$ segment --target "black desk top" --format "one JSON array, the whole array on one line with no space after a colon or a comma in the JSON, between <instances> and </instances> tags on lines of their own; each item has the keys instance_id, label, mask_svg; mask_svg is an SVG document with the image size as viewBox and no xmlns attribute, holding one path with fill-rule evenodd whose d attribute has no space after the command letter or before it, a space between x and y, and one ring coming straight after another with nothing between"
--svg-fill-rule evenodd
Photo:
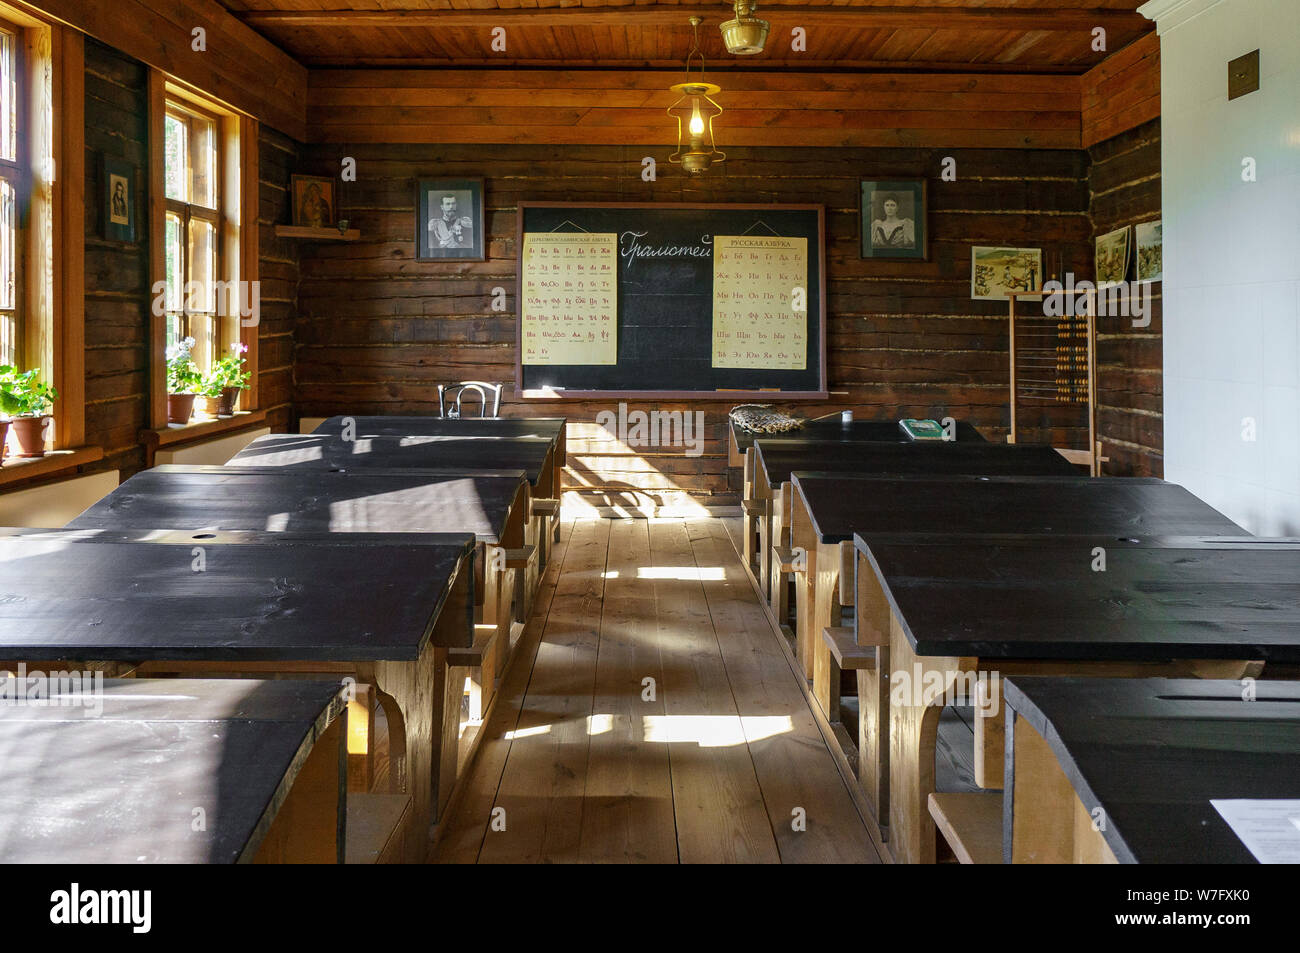
<instances>
[{"instance_id":1,"label":"black desk top","mask_svg":"<svg viewBox=\"0 0 1300 953\"><path fill-rule=\"evenodd\" d=\"M473 533L484 542L499 543L512 507L524 491L523 470L488 472L360 469L340 472L282 467L190 466L167 465L136 474L65 527L69 529L184 529L213 528L251 531Z\"/></svg>"},{"instance_id":2,"label":"black desk top","mask_svg":"<svg viewBox=\"0 0 1300 953\"><path fill-rule=\"evenodd\" d=\"M855 420L848 424L842 423L839 413L830 417L808 421L799 430L778 434L754 434L739 428L734 421L728 421L737 446L742 453L757 440L780 439L808 439L826 442L856 443L860 442L917 443L906 436L900 428L897 420ZM985 438L969 423L958 421L955 436L955 442L984 442Z\"/></svg>"},{"instance_id":3,"label":"black desk top","mask_svg":"<svg viewBox=\"0 0 1300 953\"><path fill-rule=\"evenodd\" d=\"M1243 701L1241 682L1187 679L1033 678L1015 676L1003 682L1007 704L1044 736L1086 808L1102 807L1107 821L1102 835L1120 863L1255 863L1253 856L1209 801L1213 799L1295 799L1300 791L1300 682L1256 680L1256 701ZM1008 745L1008 767L1013 749Z\"/></svg>"},{"instance_id":4,"label":"black desk top","mask_svg":"<svg viewBox=\"0 0 1300 953\"><path fill-rule=\"evenodd\" d=\"M457 419L422 416L392 416L339 415L327 419L313 430L313 434L340 435L343 431L344 421L352 420L356 437L424 435L470 437L533 437L555 441L564 433L566 417L518 418L463 418Z\"/></svg>"},{"instance_id":5,"label":"black desk top","mask_svg":"<svg viewBox=\"0 0 1300 953\"><path fill-rule=\"evenodd\" d=\"M343 709L340 684L294 680L112 679L102 681L103 695L64 688L63 704L54 707L0 704L0 751L4 752L5 770L0 773L0 861L7 863L231 863L254 856L278 808L276 789L287 776L291 783L315 738ZM206 830L193 831L194 808L205 810Z\"/></svg>"},{"instance_id":6,"label":"black desk top","mask_svg":"<svg viewBox=\"0 0 1300 953\"><path fill-rule=\"evenodd\" d=\"M471 572L473 535L367 534L312 535L296 533L0 530L0 658L103 660L415 660L430 640L458 573ZM464 625L454 626L456 647L472 645L472 596ZM203 548L204 571L195 571L196 548Z\"/></svg>"},{"instance_id":7,"label":"black desk top","mask_svg":"<svg viewBox=\"0 0 1300 953\"><path fill-rule=\"evenodd\" d=\"M1062 534L1248 535L1240 527L1182 487L1152 478L1123 478L991 476L873 476L796 472L793 477L797 493L801 494L822 543L850 541L854 534L912 532Z\"/></svg>"},{"instance_id":8,"label":"black desk top","mask_svg":"<svg viewBox=\"0 0 1300 953\"><path fill-rule=\"evenodd\" d=\"M1113 535L1043 536L867 535L857 536L858 551L865 553L905 634L919 655L993 658L1122 660L1233 659L1300 662L1300 541L1229 537L1118 537ZM1094 565L1098 546L1105 551L1105 571L1094 571Z\"/></svg>"},{"instance_id":9,"label":"black desk top","mask_svg":"<svg viewBox=\"0 0 1300 953\"><path fill-rule=\"evenodd\" d=\"M523 469L531 485L536 485L543 472L555 459L555 440L543 437L462 437L431 434L358 436L356 440L346 441L332 434L268 434L253 441L229 461L229 466L271 466L304 469L445 469L478 470Z\"/></svg>"},{"instance_id":10,"label":"black desk top","mask_svg":"<svg viewBox=\"0 0 1300 953\"><path fill-rule=\"evenodd\" d=\"M1070 463L1053 448L1039 445L943 442L917 443L824 442L815 440L775 440L764 437L756 442L757 466L765 471L770 486L775 487L790 480L792 473L799 471L875 474L1076 476L1085 472Z\"/></svg>"}]
</instances>

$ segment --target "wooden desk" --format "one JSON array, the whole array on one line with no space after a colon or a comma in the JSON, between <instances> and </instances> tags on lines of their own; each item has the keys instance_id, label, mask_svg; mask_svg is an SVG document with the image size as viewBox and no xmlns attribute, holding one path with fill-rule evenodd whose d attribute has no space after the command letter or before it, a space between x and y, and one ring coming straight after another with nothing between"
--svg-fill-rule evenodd
<instances>
[{"instance_id":1,"label":"wooden desk","mask_svg":"<svg viewBox=\"0 0 1300 953\"><path fill-rule=\"evenodd\" d=\"M351 420L355 435L359 437L420 435L465 438L541 439L550 441L555 446L550 492L539 496L558 500L562 489L561 475L567 462L566 437L566 417L525 418L465 418L455 419L421 416L339 416L328 418L314 430L313 434L342 435L346 421Z\"/></svg>"},{"instance_id":2,"label":"wooden desk","mask_svg":"<svg viewBox=\"0 0 1300 953\"><path fill-rule=\"evenodd\" d=\"M870 475L972 475L1077 476L1082 472L1051 447L1024 444L993 444L981 442L839 441L816 439L769 439L765 437L755 442L750 451L753 461L751 497L758 521L759 576L763 591L772 596L772 547L791 545L788 534L792 500L791 478L795 470Z\"/></svg>"},{"instance_id":3,"label":"wooden desk","mask_svg":"<svg viewBox=\"0 0 1300 953\"><path fill-rule=\"evenodd\" d=\"M537 548L539 566L546 566L549 542L558 532L558 481L563 455L561 441L556 436L466 435L458 427L472 423L413 417L411 426L433 431L446 429L442 424L456 424L449 433L418 431L364 435L358 430L353 440L346 440L340 423L339 431L301 435L273 434L256 439L227 463L232 466L274 466L301 469L455 469L476 471L510 469L524 469L530 486L530 523L527 542ZM346 418L332 418L320 426L325 427ZM400 421L407 418L380 418Z\"/></svg>"},{"instance_id":4,"label":"wooden desk","mask_svg":"<svg viewBox=\"0 0 1300 953\"><path fill-rule=\"evenodd\" d=\"M901 431L898 420L871 420L855 419L847 424L843 423L839 413L808 421L800 429L780 434L755 434L741 428L733 421L729 420L729 466L741 466L746 452L757 440L778 439L803 439L824 442L884 442L915 443ZM958 421L954 438L957 442L986 442L984 438L974 426L964 421Z\"/></svg>"},{"instance_id":5,"label":"wooden desk","mask_svg":"<svg viewBox=\"0 0 1300 953\"><path fill-rule=\"evenodd\" d=\"M851 570L853 533L1022 533L1029 534L1140 533L1244 535L1244 530L1181 487L1152 478L1097 479L1085 476L911 476L900 478L838 473L794 473L792 481L791 547L800 551L803 570L796 578L796 637L807 677L814 679L816 694L831 715L836 701L828 681L830 656L821 639L823 627L834 625L837 607L854 604Z\"/></svg>"},{"instance_id":6,"label":"wooden desk","mask_svg":"<svg viewBox=\"0 0 1300 953\"><path fill-rule=\"evenodd\" d=\"M392 793L411 796L411 820L402 854L410 861L423 861L430 827L450 793L455 775L461 692L447 690L448 650L473 646L473 539L472 535L251 533L219 531L53 531L0 529L0 656L45 668L50 660L138 662L136 674L316 674L373 685L390 727Z\"/></svg>"},{"instance_id":7,"label":"wooden desk","mask_svg":"<svg viewBox=\"0 0 1300 953\"><path fill-rule=\"evenodd\" d=\"M511 600L516 594L507 565L509 552L524 548L529 493L522 470L482 471L455 470L299 469L288 467L170 466L156 468L138 473L69 524L65 528L123 530L211 528L265 532L473 533L479 541L475 585L477 624L474 657L477 665L457 666L456 677L472 679L470 719L478 720L491 700L496 680L508 660L511 640ZM537 575L520 570L532 585ZM518 592L519 602L527 603L526 593Z\"/></svg>"},{"instance_id":8,"label":"wooden desk","mask_svg":"<svg viewBox=\"0 0 1300 953\"><path fill-rule=\"evenodd\" d=\"M241 862L342 863L344 854L346 701L338 682L228 680L110 679L70 690L65 680L38 678L35 683L10 682L20 691L36 689L56 704L41 708L7 699L0 706L0 749L5 752L5 769L0 780L0 861L7 863L232 863ZM51 686L61 686L62 699L52 697Z\"/></svg>"},{"instance_id":9,"label":"wooden desk","mask_svg":"<svg viewBox=\"0 0 1300 953\"><path fill-rule=\"evenodd\" d=\"M1211 799L1296 799L1300 767L1300 682L1260 681L1253 684L1254 700L1246 702L1241 681L1144 679L1037 678L1017 676L1003 681L1007 708L1007 790L1004 795L1003 860L1018 863L1104 862L1178 864L1256 863L1256 859L1213 806Z\"/></svg>"},{"instance_id":10,"label":"wooden desk","mask_svg":"<svg viewBox=\"0 0 1300 953\"><path fill-rule=\"evenodd\" d=\"M868 573L854 573L853 533L1032 534L1145 533L1247 535L1240 527L1181 487L1157 479L1074 476L945 476L911 475L904 478L839 474L798 473L793 477L792 545L800 550L803 572L796 575L796 633L799 657L827 716L838 720L837 676L822 636L844 606L857 605L857 643L876 655L875 666L857 671L861 729L858 752L861 778L883 824L888 823L884 748L874 744L887 722L888 646L863 640L865 631L888 632L886 616L861 625L862 613L882 604ZM860 592L867 585L867 610Z\"/></svg>"},{"instance_id":11,"label":"wooden desk","mask_svg":"<svg viewBox=\"0 0 1300 953\"><path fill-rule=\"evenodd\" d=\"M888 780L887 811L891 849L900 860L923 863L934 858L934 829L926 805L934 784L934 739L941 708L974 686L976 781L987 789L1002 788L1004 707L999 704L1001 678L1008 675L1145 676L1236 678L1259 673L1263 663L1300 661L1300 543L1243 537L1129 537L1106 533L1081 537L858 535L858 640L887 648L886 677L875 684L881 696L918 684L927 688L900 705L885 697L876 710L884 714L869 742L877 754L869 768Z\"/></svg>"}]
</instances>

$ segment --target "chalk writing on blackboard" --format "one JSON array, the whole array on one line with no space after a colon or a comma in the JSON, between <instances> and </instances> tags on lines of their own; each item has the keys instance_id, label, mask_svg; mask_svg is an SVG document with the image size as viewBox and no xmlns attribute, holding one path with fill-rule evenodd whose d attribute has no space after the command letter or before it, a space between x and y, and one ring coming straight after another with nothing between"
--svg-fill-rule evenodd
<instances>
[{"instance_id":1,"label":"chalk writing on blackboard","mask_svg":"<svg viewBox=\"0 0 1300 953\"><path fill-rule=\"evenodd\" d=\"M617 363L617 237L615 233L525 233L521 271L522 289L522 363L528 365L612 365Z\"/></svg>"},{"instance_id":2,"label":"chalk writing on blackboard","mask_svg":"<svg viewBox=\"0 0 1300 953\"><path fill-rule=\"evenodd\" d=\"M802 370L806 367L808 342L807 313L795 309L795 290L807 287L807 238L799 237L731 236L714 236L712 366L716 368L761 368Z\"/></svg>"}]
</instances>

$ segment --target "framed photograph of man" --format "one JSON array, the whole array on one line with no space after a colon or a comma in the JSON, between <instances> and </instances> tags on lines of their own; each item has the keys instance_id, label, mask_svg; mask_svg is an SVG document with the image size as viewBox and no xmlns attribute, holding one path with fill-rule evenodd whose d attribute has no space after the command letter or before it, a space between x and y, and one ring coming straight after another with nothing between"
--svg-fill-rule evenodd
<instances>
[{"instance_id":1,"label":"framed photograph of man","mask_svg":"<svg viewBox=\"0 0 1300 953\"><path fill-rule=\"evenodd\" d=\"M105 239L110 241L131 242L136 241L136 166L115 158L104 157L102 178L103 188L103 234Z\"/></svg>"},{"instance_id":2,"label":"framed photograph of man","mask_svg":"<svg viewBox=\"0 0 1300 953\"><path fill-rule=\"evenodd\" d=\"M485 261L483 179L422 179L417 182L417 219L416 228L417 260L446 260Z\"/></svg>"},{"instance_id":3,"label":"framed photograph of man","mask_svg":"<svg viewBox=\"0 0 1300 953\"><path fill-rule=\"evenodd\" d=\"M1042 249L999 247L973 246L971 269L971 298L977 300L1007 300L1009 294L1034 295L1041 293L1043 277Z\"/></svg>"},{"instance_id":4,"label":"framed photograph of man","mask_svg":"<svg viewBox=\"0 0 1300 953\"><path fill-rule=\"evenodd\" d=\"M861 182L860 204L861 258L872 258L928 260L927 200L926 179L906 179L902 180L865 180Z\"/></svg>"}]
</instances>

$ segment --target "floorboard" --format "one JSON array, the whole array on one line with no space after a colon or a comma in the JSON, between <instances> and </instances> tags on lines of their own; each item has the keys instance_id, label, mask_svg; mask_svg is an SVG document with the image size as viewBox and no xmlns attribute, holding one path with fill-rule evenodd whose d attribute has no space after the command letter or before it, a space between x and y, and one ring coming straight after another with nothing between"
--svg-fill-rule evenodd
<instances>
[{"instance_id":1,"label":"floorboard","mask_svg":"<svg viewBox=\"0 0 1300 953\"><path fill-rule=\"evenodd\" d=\"M567 522L511 665L503 679L479 749L448 810L432 858L445 863L720 863L878 862L878 855L782 648L738 558L732 539L735 527L720 518L704 519L592 519Z\"/></svg>"}]
</instances>

